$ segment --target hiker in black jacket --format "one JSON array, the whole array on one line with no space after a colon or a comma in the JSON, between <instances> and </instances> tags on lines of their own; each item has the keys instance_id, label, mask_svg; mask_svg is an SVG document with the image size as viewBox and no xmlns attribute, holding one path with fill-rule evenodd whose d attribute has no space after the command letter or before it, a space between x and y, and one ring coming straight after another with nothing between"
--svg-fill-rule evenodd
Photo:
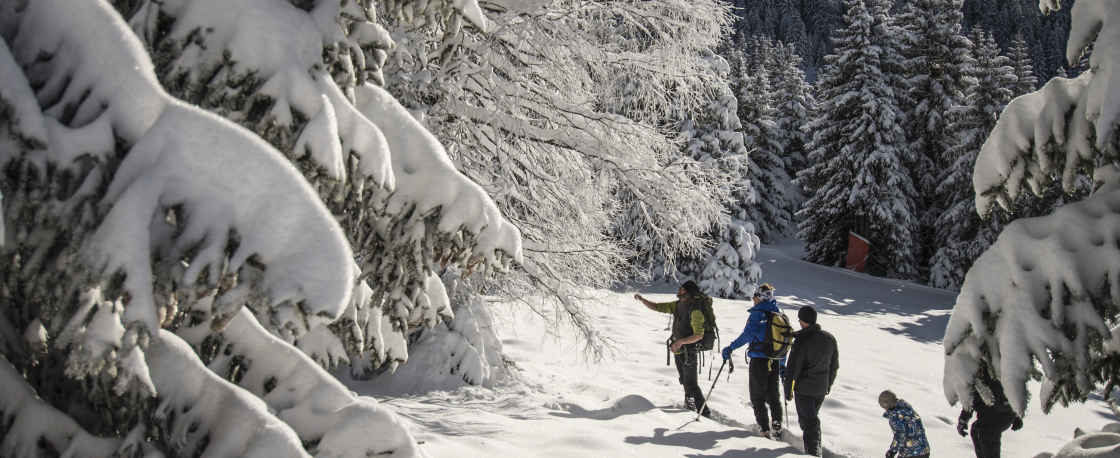
<instances>
[{"instance_id":1,"label":"hiker in black jacket","mask_svg":"<svg viewBox=\"0 0 1120 458\"><path fill-rule=\"evenodd\" d=\"M798 313L801 330L794 333L794 339L788 361L784 386L787 400L794 400L799 423L804 435L805 453L814 456L821 456L821 436L819 411L836 378L839 365L838 349L836 339L817 324L817 312L812 306L803 306Z\"/></svg>"},{"instance_id":2,"label":"hiker in black jacket","mask_svg":"<svg viewBox=\"0 0 1120 458\"><path fill-rule=\"evenodd\" d=\"M977 458L999 458L1001 453L1001 436L1009 427L1014 431L1021 429L1023 425L1022 419L1015 413L1005 395L1001 382L992 377L986 363L982 363L977 375L978 380L992 395L992 405L986 404L975 387L973 388L971 405L963 408L958 420L957 431L963 436L968 435L969 427L968 423L975 411L977 417L976 421L972 423L971 436L974 446L974 450Z\"/></svg>"},{"instance_id":3,"label":"hiker in black jacket","mask_svg":"<svg viewBox=\"0 0 1120 458\"><path fill-rule=\"evenodd\" d=\"M705 404L703 393L697 382L699 353L696 343L701 341L705 332L705 319L700 301L702 295L698 285L691 280L684 283L679 289L677 295L678 301L655 303L645 299L639 294L635 294L635 299L639 300L649 309L673 315L670 351L674 352L674 360L679 376L679 381L684 387L686 408L698 411L703 405L703 411L699 413L706 417L710 417L710 410Z\"/></svg>"}]
</instances>

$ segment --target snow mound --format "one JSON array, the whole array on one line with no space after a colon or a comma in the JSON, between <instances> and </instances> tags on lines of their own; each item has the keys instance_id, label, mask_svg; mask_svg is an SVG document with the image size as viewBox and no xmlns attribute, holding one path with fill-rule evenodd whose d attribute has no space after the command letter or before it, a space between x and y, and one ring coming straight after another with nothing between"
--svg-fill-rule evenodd
<instances>
[{"instance_id":1,"label":"snow mound","mask_svg":"<svg viewBox=\"0 0 1120 458\"><path fill-rule=\"evenodd\" d=\"M1114 458L1120 455L1120 434L1108 432L1102 432L1100 433L1093 433L1080 436L1061 448L1052 458Z\"/></svg>"}]
</instances>

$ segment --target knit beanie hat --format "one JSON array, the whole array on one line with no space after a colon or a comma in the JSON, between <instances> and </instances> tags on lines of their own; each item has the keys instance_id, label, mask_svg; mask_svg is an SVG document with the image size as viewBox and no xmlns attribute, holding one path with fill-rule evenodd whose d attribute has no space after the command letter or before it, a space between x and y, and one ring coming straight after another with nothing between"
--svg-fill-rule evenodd
<instances>
[{"instance_id":1,"label":"knit beanie hat","mask_svg":"<svg viewBox=\"0 0 1120 458\"><path fill-rule=\"evenodd\" d=\"M888 410L894 406L899 400L895 394L889 389L882 392L879 396L878 401L880 405L883 409Z\"/></svg>"},{"instance_id":2,"label":"knit beanie hat","mask_svg":"<svg viewBox=\"0 0 1120 458\"><path fill-rule=\"evenodd\" d=\"M694 281L690 280L682 284L682 288L688 293L693 296L699 295L701 291L698 285Z\"/></svg>"},{"instance_id":3,"label":"knit beanie hat","mask_svg":"<svg viewBox=\"0 0 1120 458\"><path fill-rule=\"evenodd\" d=\"M811 306L806 305L800 308L798 312L798 318L802 321L809 324L816 324L817 318L817 311Z\"/></svg>"},{"instance_id":4,"label":"knit beanie hat","mask_svg":"<svg viewBox=\"0 0 1120 458\"><path fill-rule=\"evenodd\" d=\"M774 290L773 286L767 283L763 283L757 287L754 296L759 298L763 301L768 301L774 298Z\"/></svg>"}]
</instances>

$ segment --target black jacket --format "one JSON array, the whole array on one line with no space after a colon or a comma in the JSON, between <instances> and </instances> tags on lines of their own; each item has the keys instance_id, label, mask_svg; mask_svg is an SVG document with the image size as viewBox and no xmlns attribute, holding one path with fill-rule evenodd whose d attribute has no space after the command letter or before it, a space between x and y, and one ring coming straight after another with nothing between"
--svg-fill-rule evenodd
<instances>
[{"instance_id":1,"label":"black jacket","mask_svg":"<svg viewBox=\"0 0 1120 458\"><path fill-rule=\"evenodd\" d=\"M986 368L981 368L977 375L977 382L983 384L993 395L993 404L989 405L985 403L977 390L973 388L973 397L971 409L962 409L959 419L968 422L973 416L974 411L977 415L977 420L983 423L1008 423L1016 417L1011 406L1000 381L991 377Z\"/></svg>"},{"instance_id":2,"label":"black jacket","mask_svg":"<svg viewBox=\"0 0 1120 458\"><path fill-rule=\"evenodd\" d=\"M838 349L836 339L829 333L822 330L820 324L814 324L804 329L793 333L795 337L787 364L785 384L786 393L795 392L801 394L815 396L828 394L836 378L839 365Z\"/></svg>"},{"instance_id":3,"label":"black jacket","mask_svg":"<svg viewBox=\"0 0 1120 458\"><path fill-rule=\"evenodd\" d=\"M671 340L674 342L691 336L695 333L691 322L692 312L697 311L702 311L702 306L699 298L689 298L689 301L678 301L675 309L673 313L672 329Z\"/></svg>"}]
</instances>

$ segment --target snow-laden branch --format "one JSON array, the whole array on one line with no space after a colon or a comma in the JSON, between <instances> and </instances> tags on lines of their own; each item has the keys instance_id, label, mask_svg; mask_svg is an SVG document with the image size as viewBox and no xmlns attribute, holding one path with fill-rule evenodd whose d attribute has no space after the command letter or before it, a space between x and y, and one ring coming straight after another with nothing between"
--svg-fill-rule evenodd
<instances>
[{"instance_id":1,"label":"snow-laden branch","mask_svg":"<svg viewBox=\"0 0 1120 458\"><path fill-rule=\"evenodd\" d=\"M1086 111L1089 84L1094 78L1093 72L1086 72L1076 79L1053 78L1039 91L1013 99L1004 110L999 121L977 157L973 185L976 190L976 209L982 215L987 215L994 202L1010 212L1025 183L1031 192L1040 193L1044 183L1054 172L1061 175L1066 189L1071 189L1081 164L1094 158L1096 153L1092 140L1094 124L1087 116Z\"/></svg>"},{"instance_id":2,"label":"snow-laden branch","mask_svg":"<svg viewBox=\"0 0 1120 458\"><path fill-rule=\"evenodd\" d=\"M95 284L120 274L125 306L121 320L126 327L138 322L151 334L172 314L174 306L152 288L156 278L202 287L206 294L219 293L214 313L226 316L242 305L250 294L264 295L263 302L274 309L278 325L305 329L337 317L346 305L352 280L349 249L336 223L300 175L265 142L225 120L179 102L161 91L144 50L118 15L105 3L91 3L71 8L52 0L41 0L28 5L12 44L12 59L0 59L0 65L20 64L28 78L25 88L36 87L35 96L46 109L40 115L24 109L15 129L27 133L44 124L46 149L31 148L2 158L37 175L55 167L74 172L55 176L72 196L57 204L37 205L25 194L9 191L8 207L34 210L66 232L81 227L68 247L74 284ZM16 239L28 244L27 220L18 220L11 227L24 227ZM48 330L56 333L64 322L50 316ZM255 272L252 281L237 281L246 268Z\"/></svg>"},{"instance_id":3,"label":"snow-laden branch","mask_svg":"<svg viewBox=\"0 0 1120 458\"><path fill-rule=\"evenodd\" d=\"M1105 355L1105 346L1120 313L1120 226L1120 171L1112 171L1107 179L1111 183L1086 200L1064 206L1050 216L1017 220L1008 225L994 245L979 258L968 273L947 328L944 341L946 349L945 392L950 402L962 401L966 406L971 401L973 376L981 360L990 360L1016 410L1022 415L1029 397L1026 391L1026 381L1034 369L1034 361L1040 361L1045 380L1041 401L1046 412L1057 402L1083 401L1100 381L1093 378L1094 362Z\"/></svg>"},{"instance_id":4,"label":"snow-laden branch","mask_svg":"<svg viewBox=\"0 0 1120 458\"><path fill-rule=\"evenodd\" d=\"M0 444L0 455L15 458L28 458L41 456L44 449L52 450L65 456L85 456L93 458L109 458L122 447L120 438L101 438L89 434L72 418L38 397L32 387L26 382L17 369L2 356L0 356L0 401L0 416L5 428L3 440Z\"/></svg>"},{"instance_id":5,"label":"snow-laden branch","mask_svg":"<svg viewBox=\"0 0 1120 458\"><path fill-rule=\"evenodd\" d=\"M347 448L356 432L377 429L376 442L360 452L418 454L414 440L389 411L373 406L346 408L362 403L295 348L255 328L271 345L254 374L271 367L290 371L275 376L289 405L279 410L223 379L237 377L239 370L210 372L191 348L165 329L184 327L206 334L222 331L250 308L269 326L298 336L331 323L347 309L357 276L346 235L301 172L263 139L224 119L169 96L160 86L147 51L112 6L103 1L33 0L14 17L5 17L0 32L0 112L0 162L7 178L3 182L5 227L10 230L0 270L7 289L0 307L3 356L17 366L18 383L4 382L4 424L22 427L4 440L24 456L45 447L39 441L43 419L53 415L27 399L33 389L73 415L102 433L117 434L137 424L120 445L119 457L153 453L148 440L177 456L307 456ZM337 86L315 86L322 129L310 143L364 145L387 154L387 144L356 111L333 110L330 99L352 108ZM115 452L62 421L56 422L63 439L50 438L55 453L88 442L90 455L107 456ZM295 407L307 410L312 402L338 414L328 423L317 417L313 427L328 427L347 438L311 431L300 415L277 415L277 411ZM346 170L364 169L363 183L380 168L366 169L360 154L347 155ZM377 186L389 186L388 172Z\"/></svg>"},{"instance_id":6,"label":"snow-laden branch","mask_svg":"<svg viewBox=\"0 0 1120 458\"><path fill-rule=\"evenodd\" d=\"M465 273L505 271L519 258L519 233L498 212L488 196L451 166L443 147L391 97L370 94L382 89L367 86L367 80L384 83L381 71L387 52L396 46L369 3L320 1L302 7L283 0L259 0L154 2L145 0L132 10L130 21L153 54L160 81L169 92L247 127L281 150L300 170L339 221L362 268L359 278L370 283L373 299L355 302L380 309L371 315L357 309L356 315L385 316L386 331L402 337L405 330L420 323L430 327L447 309L438 305L447 303L442 290L430 289L433 264L460 263ZM463 14L479 29L486 29L476 2L467 1L393 2L378 4L384 14L418 24L443 25L451 36L459 33ZM357 357L377 347L407 360L406 348L386 347L386 338L401 346L404 340L375 332L339 336L330 344L322 330L307 338L316 341L315 347L341 345ZM280 336L295 342L302 333L273 329ZM385 352L373 350L369 363L379 367ZM368 113L358 109L373 98L378 109ZM309 341L299 347L311 348Z\"/></svg>"},{"instance_id":7,"label":"snow-laden branch","mask_svg":"<svg viewBox=\"0 0 1120 458\"><path fill-rule=\"evenodd\" d=\"M222 333L211 333L209 325L205 321L181 328L176 332L185 339L203 359L210 371L230 379L238 386L259 398L272 413L298 434L297 443L317 444L311 448L316 456L338 457L387 455L409 457L420 457L420 451L411 435L403 432L406 428L395 415L372 398L357 396L305 354L269 333L248 310L242 309Z\"/></svg>"},{"instance_id":8,"label":"snow-laden branch","mask_svg":"<svg viewBox=\"0 0 1120 458\"><path fill-rule=\"evenodd\" d=\"M177 335L162 329L154 338L148 350L153 380L161 396L153 414L158 441L168 445L173 456L193 456L200 455L232 457L309 457L300 439L289 425L277 418L274 408L244 389L238 387L214 373L202 364L194 350ZM246 313L243 309L237 313L240 318Z\"/></svg>"}]
</instances>

